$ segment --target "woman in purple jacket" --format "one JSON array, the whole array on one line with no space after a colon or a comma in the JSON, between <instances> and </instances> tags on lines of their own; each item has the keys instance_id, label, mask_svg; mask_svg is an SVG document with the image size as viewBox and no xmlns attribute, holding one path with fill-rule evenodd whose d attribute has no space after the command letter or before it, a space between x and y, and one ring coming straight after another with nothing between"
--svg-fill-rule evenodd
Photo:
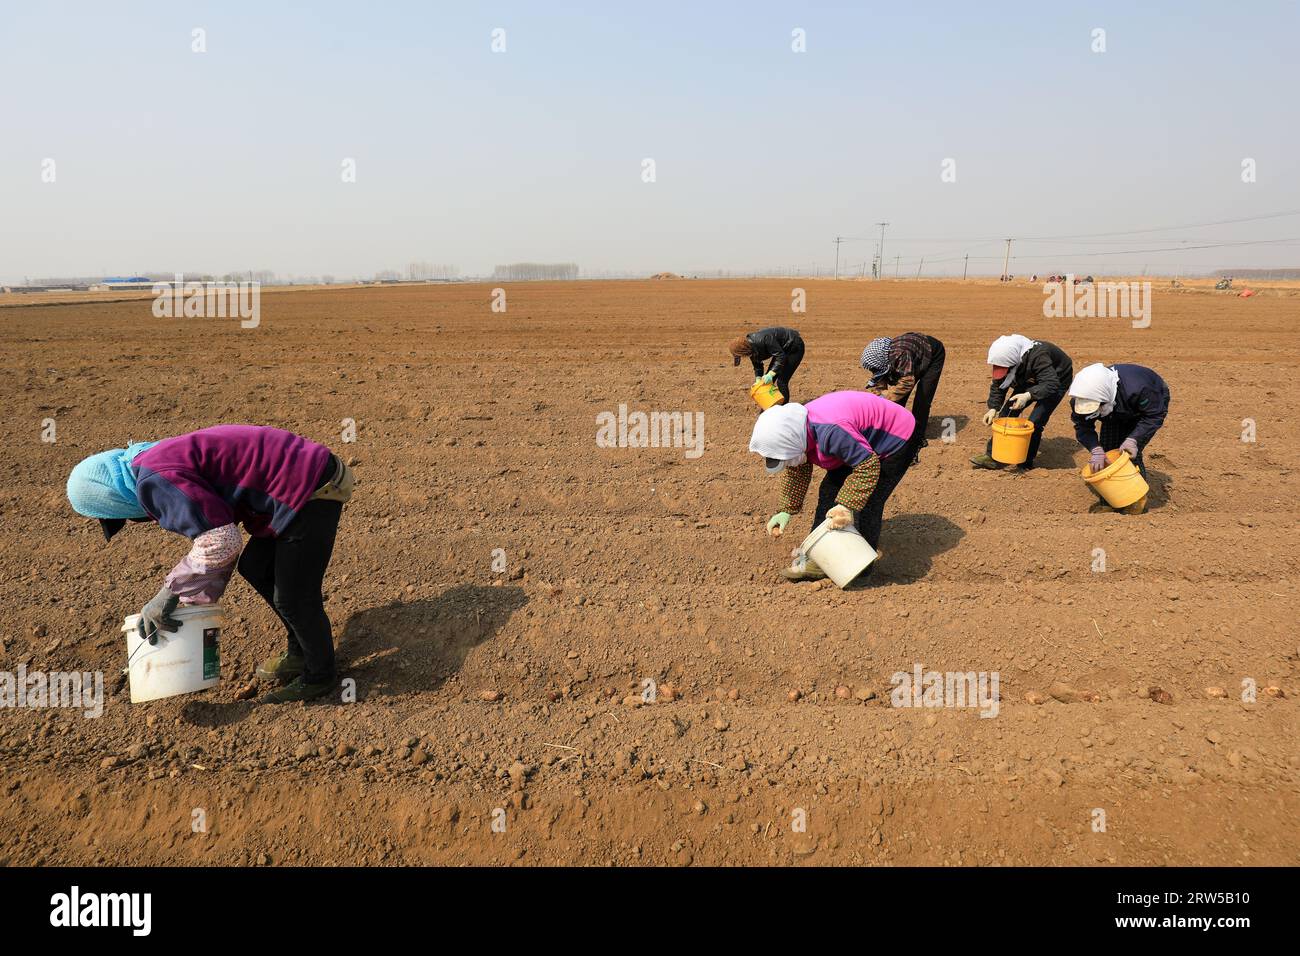
<instances>
[{"instance_id":1,"label":"woman in purple jacket","mask_svg":"<svg viewBox=\"0 0 1300 956\"><path fill-rule=\"evenodd\" d=\"M213 604L220 599L235 568L269 604L286 627L287 651L258 667L257 676L285 684L265 700L280 703L323 696L336 686L335 659L331 625L323 605L322 581L331 556L343 505L350 497L356 480L350 468L326 447L284 430L262 426L222 425L155 442L139 443L91 456L74 467L67 484L68 498L76 512L99 520L107 541L129 521L152 521L193 541L191 552L169 573L160 592L140 611L145 638L156 639L157 630L175 631L180 625L171 615L179 604ZM240 522L251 536L241 555Z\"/></svg>"},{"instance_id":2,"label":"woman in purple jacket","mask_svg":"<svg viewBox=\"0 0 1300 956\"><path fill-rule=\"evenodd\" d=\"M885 504L912 462L911 441L919 423L907 409L879 395L852 390L829 393L805 404L789 403L762 411L751 434L750 451L763 456L767 474L781 474L780 509L766 524L769 535L782 536L792 517L802 509L815 465L827 471L820 485L813 528L828 520L833 529L853 524L873 548L878 548ZM817 580L827 576L811 559L782 571L782 576L791 581Z\"/></svg>"}]
</instances>

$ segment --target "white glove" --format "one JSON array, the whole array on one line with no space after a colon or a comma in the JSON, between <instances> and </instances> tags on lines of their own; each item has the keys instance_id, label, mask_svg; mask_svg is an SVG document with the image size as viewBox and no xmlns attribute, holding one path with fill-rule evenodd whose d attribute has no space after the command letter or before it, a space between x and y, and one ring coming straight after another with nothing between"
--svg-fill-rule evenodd
<instances>
[{"instance_id":1,"label":"white glove","mask_svg":"<svg viewBox=\"0 0 1300 956\"><path fill-rule=\"evenodd\" d=\"M835 529L840 529L846 527L852 523L854 517L852 511L843 505L836 505L827 512L827 518L830 528Z\"/></svg>"},{"instance_id":2,"label":"white glove","mask_svg":"<svg viewBox=\"0 0 1300 956\"><path fill-rule=\"evenodd\" d=\"M998 414L998 409L988 409L983 417L983 423L987 426L991 426L995 420Z\"/></svg>"},{"instance_id":3,"label":"white glove","mask_svg":"<svg viewBox=\"0 0 1300 956\"><path fill-rule=\"evenodd\" d=\"M1015 394L1011 397L1010 404L1013 409L1019 410L1024 408L1033 399L1029 392Z\"/></svg>"}]
</instances>

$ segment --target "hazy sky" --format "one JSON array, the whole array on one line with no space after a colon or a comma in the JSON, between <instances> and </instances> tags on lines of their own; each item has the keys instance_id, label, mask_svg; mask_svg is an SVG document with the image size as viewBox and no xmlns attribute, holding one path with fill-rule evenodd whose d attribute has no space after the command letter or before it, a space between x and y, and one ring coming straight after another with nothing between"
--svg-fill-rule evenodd
<instances>
[{"instance_id":1,"label":"hazy sky","mask_svg":"<svg viewBox=\"0 0 1300 956\"><path fill-rule=\"evenodd\" d=\"M835 235L874 237L886 219L886 268L957 271L969 251L974 272L1000 271L1003 236L1080 236L1300 211L1299 5L1293 2L1043 3L596 2L592 3L173 2L6 4L0 42L0 277L271 269L283 274L358 276L420 260L457 265L467 275L519 260L576 262L587 272L832 266ZM1300 265L1300 215L1239 224L1017 245L1016 273ZM1120 255L1128 249L1159 249L1189 241L1293 240L1290 244ZM868 241L841 247L844 266L856 270L875 247ZM192 53L194 29L206 30L206 53ZM941 181L944 159L955 160L956 182ZM1256 161L1256 182L1241 181L1246 158ZM356 162L356 182L341 181L346 158ZM791 50L796 28L806 33L806 53ZM1105 53L1093 52L1095 27L1105 29ZM497 28L505 30L505 53L491 50ZM642 181L646 158L654 160L656 182ZM50 158L56 181L41 181Z\"/></svg>"}]
</instances>

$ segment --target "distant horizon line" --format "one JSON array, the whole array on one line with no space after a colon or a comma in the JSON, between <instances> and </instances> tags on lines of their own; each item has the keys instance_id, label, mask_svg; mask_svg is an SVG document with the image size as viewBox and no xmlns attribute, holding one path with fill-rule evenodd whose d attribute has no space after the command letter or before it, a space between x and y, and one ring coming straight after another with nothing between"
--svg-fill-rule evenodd
<instances>
[{"instance_id":1,"label":"distant horizon line","mask_svg":"<svg viewBox=\"0 0 1300 956\"><path fill-rule=\"evenodd\" d=\"M998 273L942 274L915 276L904 275L875 278L853 275L811 274L714 271L689 274L668 273L583 275L575 278L548 278L504 279L487 276L459 277L451 279L381 280L357 278L323 282L317 277L296 277L259 284L275 288L345 288L371 286L468 285L485 285L493 282L511 284L542 282L623 281L692 281L810 279L815 281L869 283L876 282L979 281L1000 279ZM1089 273L1012 274L1010 282L1045 282L1049 275L1063 275L1079 278L1123 280L1210 280L1228 277L1257 281L1279 281L1300 280L1300 267L1283 269L1252 268L1199 273L1135 272ZM174 284L174 279L151 279L134 284L120 283L107 286L102 282L58 282L18 284L0 282L0 293L17 295L65 292L99 293L140 291L152 294L153 286L164 283ZM209 277L189 280L197 284L243 281Z\"/></svg>"},{"instance_id":2,"label":"distant horizon line","mask_svg":"<svg viewBox=\"0 0 1300 956\"><path fill-rule=\"evenodd\" d=\"M607 279L774 278L835 278L833 267L815 266L801 269L766 268L754 269L717 268L682 270L604 270L578 271L576 275L556 276L509 277L491 274L469 274L412 278L387 274L337 276L327 273L305 274L281 274L271 270L168 272L146 271L108 276L98 274L26 276L20 281L0 279L0 287L15 289L39 287L113 284L120 287L138 279L141 286L174 281L178 275L186 282L257 281L264 285L319 285L480 283L485 282L574 281ZM1268 274L1279 274L1291 278L1300 277L1300 265L1271 267L1261 266L1142 270L1011 272L1012 277L1023 277L1066 274L1083 277L1088 275L1212 278L1241 275L1261 278ZM861 274L859 269L840 269L838 279L842 281L916 280L926 278L961 278L962 270L938 270L921 275L906 273L874 277ZM1000 270L971 272L966 273L971 278L999 278Z\"/></svg>"}]
</instances>

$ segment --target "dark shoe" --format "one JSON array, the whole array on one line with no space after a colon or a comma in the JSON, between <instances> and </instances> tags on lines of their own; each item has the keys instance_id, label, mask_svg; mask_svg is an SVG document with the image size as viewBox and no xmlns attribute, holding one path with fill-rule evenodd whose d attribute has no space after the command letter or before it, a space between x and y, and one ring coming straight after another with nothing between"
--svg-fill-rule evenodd
<instances>
[{"instance_id":1,"label":"dark shoe","mask_svg":"<svg viewBox=\"0 0 1300 956\"><path fill-rule=\"evenodd\" d=\"M994 470L1001 469L1005 467L1003 463L997 461L987 454L983 454L969 459L973 467Z\"/></svg>"},{"instance_id":2,"label":"dark shoe","mask_svg":"<svg viewBox=\"0 0 1300 956\"><path fill-rule=\"evenodd\" d=\"M284 683L289 683L302 674L304 667L304 660L301 656L293 655L286 652L263 661L255 671L255 676L261 679L278 680Z\"/></svg>"},{"instance_id":3,"label":"dark shoe","mask_svg":"<svg viewBox=\"0 0 1300 956\"><path fill-rule=\"evenodd\" d=\"M1088 513L1091 514L1095 514L1109 512L1113 511L1110 505L1104 501L1098 501L1089 506Z\"/></svg>"},{"instance_id":4,"label":"dark shoe","mask_svg":"<svg viewBox=\"0 0 1300 956\"><path fill-rule=\"evenodd\" d=\"M1014 473L1023 473L1031 471L1037 466L1034 463L1026 462L1014 466L1010 469Z\"/></svg>"},{"instance_id":5,"label":"dark shoe","mask_svg":"<svg viewBox=\"0 0 1300 956\"><path fill-rule=\"evenodd\" d=\"M271 703L278 704L312 700L328 694L338 686L337 681L332 679L326 682L309 684L304 682L303 678L300 676L284 686L263 698L262 703Z\"/></svg>"}]
</instances>

